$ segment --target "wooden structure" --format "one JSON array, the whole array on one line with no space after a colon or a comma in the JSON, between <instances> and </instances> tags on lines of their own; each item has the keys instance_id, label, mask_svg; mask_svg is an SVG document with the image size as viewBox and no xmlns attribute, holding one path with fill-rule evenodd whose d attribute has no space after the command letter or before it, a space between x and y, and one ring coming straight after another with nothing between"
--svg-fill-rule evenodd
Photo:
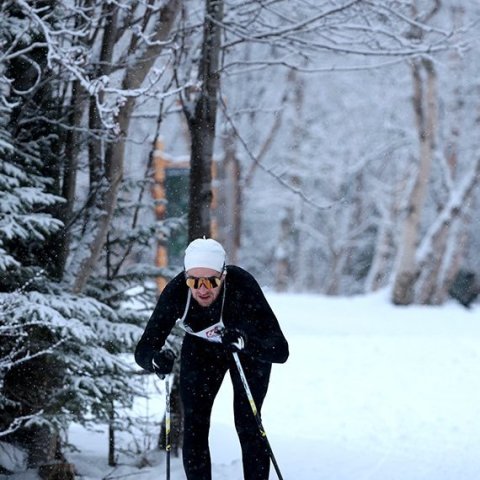
<instances>
[{"instance_id":1,"label":"wooden structure","mask_svg":"<svg viewBox=\"0 0 480 480\"><path fill-rule=\"evenodd\" d=\"M187 214L189 197L189 178L190 164L189 160L169 157L165 152L162 140L157 140L152 162L153 170L153 181L152 194L156 219L160 221L170 217L179 217ZM183 257L183 252L187 245L187 231L173 239L160 234L157 241L155 263L156 267L168 267L174 258L179 262ZM213 238L217 238L218 230L218 224L215 214L218 207L217 162L213 161L212 166L212 223L211 230ZM156 277L157 289L160 294L168 281L163 277Z\"/></svg>"}]
</instances>

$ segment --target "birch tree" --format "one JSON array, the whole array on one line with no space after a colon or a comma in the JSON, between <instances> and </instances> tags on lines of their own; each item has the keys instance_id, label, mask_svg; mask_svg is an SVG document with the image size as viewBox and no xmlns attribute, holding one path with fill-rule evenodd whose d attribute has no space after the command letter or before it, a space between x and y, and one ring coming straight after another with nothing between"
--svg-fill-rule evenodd
<instances>
[{"instance_id":1,"label":"birch tree","mask_svg":"<svg viewBox=\"0 0 480 480\"><path fill-rule=\"evenodd\" d=\"M450 153L447 158L442 158L446 149L442 153L438 110L441 96L446 96L449 87L444 86L440 92L438 74L432 59L424 58L412 63L413 102L418 136L419 154L414 184L405 207L406 213L402 226L402 236L400 241L398 262L394 281L392 297L394 303L403 305L415 302L428 303L442 303L445 299L447 290L459 268L464 251L465 242L457 241L463 237L457 221L465 212L465 207L475 187L475 179L478 174L478 159L472 158L468 163L468 168L459 170L459 164L467 160ZM444 180L446 188L440 195L445 198L433 214L426 209L427 194L435 189L434 173L440 173ZM430 22L441 10L441 3L437 1L432 3L431 8L420 14L415 7L413 17L426 23ZM433 217L433 221L426 225L427 215ZM420 35L419 31L415 28L411 35ZM455 121L455 116L450 119L444 118L444 122Z\"/></svg>"},{"instance_id":2,"label":"birch tree","mask_svg":"<svg viewBox=\"0 0 480 480\"><path fill-rule=\"evenodd\" d=\"M412 68L414 90L413 103L418 132L418 138L420 147L419 154L419 164L414 183L406 208L406 217L404 223L402 236L400 240L400 252L394 285L393 298L394 303L403 305L412 303L414 299L414 288L419 272L415 259L423 210L430 177L435 148L435 138L437 130L437 110L438 94L436 86L437 80L432 61L425 60L419 63L415 62ZM426 78L422 79L422 72Z\"/></svg>"},{"instance_id":3,"label":"birch tree","mask_svg":"<svg viewBox=\"0 0 480 480\"><path fill-rule=\"evenodd\" d=\"M271 152L260 164L255 161L258 153L252 145L261 144L260 136L267 130L260 126L266 124L274 125L277 117L260 112L256 115L260 120L257 127L253 126L248 116L244 115L245 126L239 120L240 115L230 112L230 119L235 119L237 132L249 139L249 150L242 155L244 163L253 163L255 172L263 170L261 186L251 190L252 202L246 194L244 205L252 211L263 205L257 221L272 223L269 219L259 219L263 212L283 208L282 202L291 203L296 196L312 210L311 221L298 222L308 235L303 245L310 239L311 253L302 252L302 256L306 259L304 273L314 266L313 258L320 258L318 252L322 251L321 257L333 262L338 257L336 271L341 284L335 291L343 291L347 288L362 289L369 268L364 268L363 278L349 278L356 258L368 263L368 257L385 260L377 262L368 283L375 277L384 286L396 273L392 259L405 242L399 240L399 212L405 205L406 199L399 192L413 192L421 209L426 206L429 189L421 183L426 177L419 174L420 183L410 189L404 190L411 177L411 162L413 150L406 147L412 138L412 129L409 123L410 115L395 118L400 123L385 131L385 137L374 136L364 145L365 151L372 147L379 157L364 163L364 172L358 172L359 185L365 184L365 189L349 207L340 205L338 210L347 217L358 218L353 211L360 202L367 221L360 225L355 221L346 223L340 234L338 228L342 224L332 218L332 238L345 246L335 253L325 242L325 222L328 212L322 213L322 203L325 207L341 200L342 196L328 197L329 186L343 184L334 175L342 175L339 163L361 164L350 159L360 154L353 147L347 152L346 146L352 146L352 137L362 134L362 128L371 116L369 110L379 111L374 99L369 99L369 85L364 83L358 91L357 104L361 96L360 89L365 92L363 108L365 118L347 131L350 105L345 100L342 112L332 119L330 110L326 117L331 124L335 120L338 131L344 133L344 138L322 138L320 122L311 122L309 133L322 139L307 155L317 159L315 170L325 172L324 181L317 173L316 189L307 189L308 180L300 190L295 188L294 182L286 180L291 168L282 151L286 142L278 141L271 146ZM245 27L238 21L229 26L225 47L230 48L224 62L225 74L223 84L230 82L228 73L234 72L240 78L242 71L255 71L257 80L266 70L278 76L283 66L292 69L307 77L320 79L329 71L350 71L353 79L363 70L373 72L380 67L386 70L396 67L392 77L399 74L404 76L409 64L414 64L412 77L420 80L423 113L427 110L426 93L438 102L436 58L445 58L448 53L468 49L467 39L468 23L461 25L444 20L438 22L435 13L441 7L444 15L452 5L439 5L435 2L422 2L418 14L412 14L411 5L391 2L345 2L330 8L324 5L312 7L304 5L296 10L294 16L281 15L283 4L277 1L275 8L251 10L256 12L259 22L257 31L255 21ZM246 229L242 238L246 249L256 244L275 246L267 237L273 233L271 229L259 230L245 222ZM423 165L428 169L428 158L432 159L436 151L432 138L425 139L423 134L418 134L421 138ZM382 164L390 159L398 164L398 175L390 178L380 172ZM400 108L405 115L403 84L399 84L397 97L392 96L392 116L395 108ZM264 250L262 265L251 266L257 273L268 272L272 257L271 252ZM233 53L235 49L247 44L255 46L254 55L243 59ZM370 180L372 169L378 178L391 183L383 188L384 194L375 196L368 186L375 185L375 191L379 191L380 181ZM272 199L275 194L265 190L265 182L272 184L277 182L284 194ZM430 99L427 121L436 123L434 105ZM273 89L264 88L269 93L270 109L276 113ZM269 13L283 19L280 23L265 21ZM327 162L331 158L335 168L322 170L322 162ZM418 233L426 227L421 217L416 229ZM283 129L277 139L285 139L291 133ZM312 176L312 164L304 170L305 177ZM391 206L387 212L381 203L386 200ZM387 134L393 131L399 135L392 140ZM377 256L376 245L383 245L381 254ZM321 80L317 87L317 95L321 96ZM313 286L315 282L310 274L308 285ZM347 165L342 171L349 175L351 170ZM377 103L383 105L385 98L379 97ZM395 265L407 265L403 258ZM297 226L291 219L291 232ZM314 93L309 99L313 105L315 97ZM414 256L419 237L412 250ZM367 216L368 211L381 212ZM323 104L332 104L326 97ZM321 277L328 278L330 273L326 272ZM240 153L246 142L241 142ZM328 148L329 154L322 154ZM384 225L382 219L389 219ZM274 35L281 31L279 38Z\"/></svg>"}]
</instances>

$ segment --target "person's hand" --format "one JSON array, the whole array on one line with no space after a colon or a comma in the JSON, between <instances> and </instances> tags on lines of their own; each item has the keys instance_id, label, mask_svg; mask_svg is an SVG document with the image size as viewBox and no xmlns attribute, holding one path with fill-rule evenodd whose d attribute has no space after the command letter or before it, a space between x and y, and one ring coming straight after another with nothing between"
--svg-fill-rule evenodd
<instances>
[{"instance_id":1,"label":"person's hand","mask_svg":"<svg viewBox=\"0 0 480 480\"><path fill-rule=\"evenodd\" d=\"M162 377L171 373L172 372L173 366L175 360L175 356L174 352L170 349L164 349L157 352L153 355L152 362L153 371L158 375Z\"/></svg>"},{"instance_id":2,"label":"person's hand","mask_svg":"<svg viewBox=\"0 0 480 480\"><path fill-rule=\"evenodd\" d=\"M237 328L230 328L226 327L222 333L222 342L227 349L232 352L239 352L244 350L247 340L247 336L244 331Z\"/></svg>"}]
</instances>

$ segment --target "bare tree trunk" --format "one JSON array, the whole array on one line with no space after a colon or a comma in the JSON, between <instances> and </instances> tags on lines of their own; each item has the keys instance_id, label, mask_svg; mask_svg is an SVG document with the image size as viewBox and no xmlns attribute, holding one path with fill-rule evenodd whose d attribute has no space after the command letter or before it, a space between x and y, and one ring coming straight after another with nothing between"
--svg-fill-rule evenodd
<instances>
[{"instance_id":1,"label":"bare tree trunk","mask_svg":"<svg viewBox=\"0 0 480 480\"><path fill-rule=\"evenodd\" d=\"M330 262L331 266L328 278L327 286L325 292L328 295L338 295L340 290L340 286L343 267L345 262L344 261L345 254L342 248L338 253L332 247L331 256L331 260Z\"/></svg>"},{"instance_id":2,"label":"bare tree trunk","mask_svg":"<svg viewBox=\"0 0 480 480\"><path fill-rule=\"evenodd\" d=\"M116 451L115 432L115 407L114 402L115 401L111 400L110 405L109 417L108 430L108 466L116 466L117 462L116 461L115 449Z\"/></svg>"},{"instance_id":3,"label":"bare tree trunk","mask_svg":"<svg viewBox=\"0 0 480 480\"><path fill-rule=\"evenodd\" d=\"M216 210L218 222L218 239L222 244L228 253L228 258L230 263L237 263L237 253L240 246L242 200L240 182L241 175L240 164L235 151L235 140L233 132L230 131L224 135L224 158L218 164L217 173L217 179L219 184L218 195L218 201Z\"/></svg>"},{"instance_id":4,"label":"bare tree trunk","mask_svg":"<svg viewBox=\"0 0 480 480\"><path fill-rule=\"evenodd\" d=\"M465 175L462 182L452 194L449 200L439 214L426 233L417 251L416 261L420 269L425 269L429 265L441 265L441 270L432 272L432 278L427 281L435 285L423 288L430 291L429 299L433 299L438 293L439 297L435 304L444 299L448 288L447 282L453 279L460 266L458 260L462 250L466 247L464 243L458 241L458 234L451 236L450 231L460 219L459 217L464 213L462 206L468 204L468 200L473 194L480 171L480 159L477 159L469 174ZM441 271L450 272L441 282L438 278ZM452 248L456 249L456 253L451 252L446 256L445 251ZM443 291L443 295L437 292L438 288ZM450 261L450 266L444 263ZM454 241L456 246L451 246Z\"/></svg>"},{"instance_id":5,"label":"bare tree trunk","mask_svg":"<svg viewBox=\"0 0 480 480\"><path fill-rule=\"evenodd\" d=\"M432 62L427 59L420 62L414 62L412 69L414 92L413 102L420 144L420 151L419 166L416 178L407 206L407 211L400 242L400 249L393 291L393 303L400 305L408 305L414 301L415 286L419 272L415 257L419 238L422 212L428 187L435 145L435 134L437 127L437 77ZM426 77L424 81L422 77L423 72Z\"/></svg>"},{"instance_id":6,"label":"bare tree trunk","mask_svg":"<svg viewBox=\"0 0 480 480\"><path fill-rule=\"evenodd\" d=\"M288 74L287 88L292 90L295 113L293 120L293 124L291 140L291 144L289 148L290 162L292 173L289 180L291 186L299 190L304 189L304 180L299 173L302 169L302 144L304 141L304 129L305 117L304 113L305 103L305 83L302 77L297 75L295 71L291 70ZM294 283L297 289L300 285L302 273L305 267L302 264L302 245L300 244L302 232L298 228L298 224L302 216L302 202L297 198L293 203L289 235L290 244L289 267L291 277L290 284Z\"/></svg>"},{"instance_id":7,"label":"bare tree trunk","mask_svg":"<svg viewBox=\"0 0 480 480\"><path fill-rule=\"evenodd\" d=\"M221 40L221 23L223 19L223 0L205 0L206 5L202 50L198 75L202 83L192 111L184 107L191 137L190 188L189 210L188 219L189 240L204 236L211 236L211 212L210 208L212 199L211 173L217 109L217 96L219 88L219 75L218 71Z\"/></svg>"},{"instance_id":8,"label":"bare tree trunk","mask_svg":"<svg viewBox=\"0 0 480 480\"><path fill-rule=\"evenodd\" d=\"M293 245L290 240L293 217L293 210L290 206L284 209L281 220L280 229L280 234L276 246L274 254L275 262L275 284L276 290L281 292L287 290L292 271L292 267L291 263L292 257L292 251Z\"/></svg>"},{"instance_id":9,"label":"bare tree trunk","mask_svg":"<svg viewBox=\"0 0 480 480\"><path fill-rule=\"evenodd\" d=\"M365 284L365 292L371 292L376 291L386 285L387 281L388 264L392 254L393 247L392 234L389 228L382 221L378 235L378 239L376 243L375 251L371 266L368 273Z\"/></svg>"},{"instance_id":10,"label":"bare tree trunk","mask_svg":"<svg viewBox=\"0 0 480 480\"><path fill-rule=\"evenodd\" d=\"M424 269L419 269L419 276L416 296L419 303L431 305L440 303L440 298L437 298L436 294L438 290L438 281L442 267L449 234L450 226L445 226L432 244L432 246L436 252L432 257L432 261L427 264Z\"/></svg>"},{"instance_id":11,"label":"bare tree trunk","mask_svg":"<svg viewBox=\"0 0 480 480\"><path fill-rule=\"evenodd\" d=\"M453 229L450 229L450 234L447 240L446 253L445 255L446 259L443 264L440 276L439 275L437 290L434 299L436 303L441 304L446 300L450 289L462 268L462 260L468 247L468 236L466 231L467 221L466 219L467 215L464 215L462 219L457 223Z\"/></svg>"},{"instance_id":12,"label":"bare tree trunk","mask_svg":"<svg viewBox=\"0 0 480 480\"><path fill-rule=\"evenodd\" d=\"M16 418L34 414L46 408L50 409L51 415L56 407L52 402L51 398L56 396L64 384L65 370L64 365L56 358L51 355L46 355L29 360L10 369L5 376L1 393L7 399L12 400L2 414ZM12 433L10 440L22 446L28 454L27 465L33 468L53 463L65 461L60 448L61 444L59 434L52 425L42 424L27 424ZM29 333L32 343L31 354L46 348L52 343L52 335L47 329L33 327Z\"/></svg>"},{"instance_id":13,"label":"bare tree trunk","mask_svg":"<svg viewBox=\"0 0 480 480\"><path fill-rule=\"evenodd\" d=\"M61 207L61 211L59 217L65 225L58 237L57 247L59 252L58 265L59 276L61 271L63 275L70 248L70 232L69 223L72 218L75 199L78 158L80 148L79 141L79 135L75 128L80 125L85 99L82 95L79 82L75 81L72 85L71 113L69 123L74 127L69 129L66 135L65 146L65 161L63 171L62 197L66 199L65 204Z\"/></svg>"}]
</instances>

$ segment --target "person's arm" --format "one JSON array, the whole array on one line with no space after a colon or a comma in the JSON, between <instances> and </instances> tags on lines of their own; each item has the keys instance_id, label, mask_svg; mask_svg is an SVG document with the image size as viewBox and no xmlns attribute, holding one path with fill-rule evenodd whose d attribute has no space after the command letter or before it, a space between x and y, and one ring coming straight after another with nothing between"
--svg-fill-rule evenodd
<instances>
[{"instance_id":1,"label":"person's arm","mask_svg":"<svg viewBox=\"0 0 480 480\"><path fill-rule=\"evenodd\" d=\"M186 285L184 288L183 273L182 273L169 282L158 299L156 306L149 320L142 336L135 349L135 360L137 364L147 371L153 372L152 357L161 350L167 337L174 326L177 319L183 312L186 300Z\"/></svg>"},{"instance_id":2,"label":"person's arm","mask_svg":"<svg viewBox=\"0 0 480 480\"><path fill-rule=\"evenodd\" d=\"M278 321L273 311L267 301L258 283L251 274L242 269L236 269L238 273L234 283L231 288L234 290L233 294L240 306L240 310L238 320L238 325L239 329L244 331L246 337L244 353L265 362L276 363L284 363L288 359L289 353L288 343L281 329Z\"/></svg>"}]
</instances>

